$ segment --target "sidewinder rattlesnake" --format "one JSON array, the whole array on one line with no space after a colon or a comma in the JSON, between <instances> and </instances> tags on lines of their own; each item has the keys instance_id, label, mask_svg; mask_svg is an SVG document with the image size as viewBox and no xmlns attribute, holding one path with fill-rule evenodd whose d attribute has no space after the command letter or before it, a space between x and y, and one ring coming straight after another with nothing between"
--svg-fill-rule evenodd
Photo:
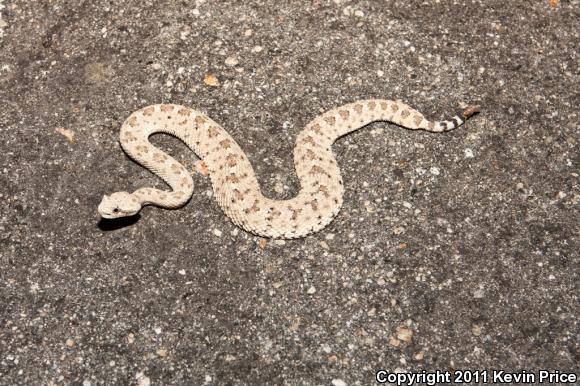
<instances>
[{"instance_id":1,"label":"sidewinder rattlesnake","mask_svg":"<svg viewBox=\"0 0 580 386\"><path fill-rule=\"evenodd\" d=\"M151 144L147 138L154 133L168 133L180 139L204 161L209 171L215 197L225 213L234 223L247 231L260 236L276 238L299 238L320 230L330 223L339 211L342 204L344 191L341 174L331 148L334 141L340 137L376 121L389 121L409 129L421 129L431 132L442 132L456 129L478 110L476 106L470 106L449 120L439 121L429 121L418 111L399 101L374 99L359 101L336 108L313 119L298 136L294 150L294 166L302 188L294 198L286 200L274 200L263 196L253 169L246 155L228 132L206 115L183 106L168 104L159 104L146 107L131 114L121 127L120 144L130 157L160 177L171 187L173 191L165 191L152 188L141 188L132 193L118 192L104 197L97 209L103 218L115 218L136 215L144 205L154 205L165 208L177 208L183 206L193 195L193 179L185 167L174 159Z\"/></svg>"}]
</instances>

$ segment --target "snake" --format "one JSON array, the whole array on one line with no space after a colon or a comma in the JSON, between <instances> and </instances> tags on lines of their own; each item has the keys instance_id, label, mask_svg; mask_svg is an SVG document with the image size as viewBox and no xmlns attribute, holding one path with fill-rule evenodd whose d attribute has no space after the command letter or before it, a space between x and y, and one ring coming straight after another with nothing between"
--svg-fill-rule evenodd
<instances>
[{"instance_id":1,"label":"snake","mask_svg":"<svg viewBox=\"0 0 580 386\"><path fill-rule=\"evenodd\" d=\"M136 215L146 204L174 210L183 206L192 198L194 190L193 178L184 165L151 144L148 138L155 133L164 133L174 136L186 144L206 165L211 181L214 196L222 210L234 224L255 235L267 238L293 239L304 237L326 227L339 212L343 202L344 188L340 170L331 147L336 140L375 121L387 121L408 129L439 133L454 130L479 111L477 105L469 105L450 119L439 121L429 120L416 110L401 101L378 99L368 99L342 105L318 116L308 123L298 135L293 152L295 170L300 184L300 190L293 198L282 200L271 199L263 195L253 168L246 154L227 131L207 115L185 106L173 104L158 104L145 107L131 114L122 124L119 141L122 148L129 157L158 176L171 187L171 191L147 187L140 188L132 193L122 191L103 196L97 211L103 219L112 219Z\"/></svg>"}]
</instances>

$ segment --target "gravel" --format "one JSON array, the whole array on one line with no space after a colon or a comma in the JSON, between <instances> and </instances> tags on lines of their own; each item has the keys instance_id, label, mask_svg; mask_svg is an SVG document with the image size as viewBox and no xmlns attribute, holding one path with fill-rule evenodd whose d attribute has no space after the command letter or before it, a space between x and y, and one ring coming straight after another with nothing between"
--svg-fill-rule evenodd
<instances>
[{"instance_id":1,"label":"gravel","mask_svg":"<svg viewBox=\"0 0 580 386\"><path fill-rule=\"evenodd\" d=\"M260 0L229 2L58 0L42 2L0 1L0 359L0 385L104 385L213 384L372 385L376 371L409 372L462 369L553 370L579 373L578 138L578 1L341 1L283 2ZM292 165L293 142L303 126L316 115L341 104L372 97L404 100L430 117L443 118L471 101L481 104L481 113L455 132L439 135L403 130L389 123L376 123L337 142L334 147L347 191L342 211L326 229L304 239L282 242L260 239L236 228L222 213L212 197L209 178L196 170L197 158L175 139L156 135L154 143L180 160L194 175L196 194L185 208L173 211L146 207L138 217L112 224L100 222L95 209L105 193L164 184L124 155L117 142L121 122L133 111L149 104L168 102L195 107L225 126L250 157L266 196L291 198L299 189Z\"/></svg>"}]
</instances>

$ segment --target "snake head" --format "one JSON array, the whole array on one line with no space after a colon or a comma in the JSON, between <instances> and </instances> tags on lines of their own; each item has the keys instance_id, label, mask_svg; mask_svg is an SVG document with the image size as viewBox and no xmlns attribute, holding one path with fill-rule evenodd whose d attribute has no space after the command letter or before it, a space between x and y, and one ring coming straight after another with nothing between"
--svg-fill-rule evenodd
<instances>
[{"instance_id":1,"label":"snake head","mask_svg":"<svg viewBox=\"0 0 580 386\"><path fill-rule=\"evenodd\" d=\"M111 219L136 215L141 210L141 205L138 199L133 195L127 192L116 192L109 196L105 195L98 207L99 214L104 218Z\"/></svg>"}]
</instances>

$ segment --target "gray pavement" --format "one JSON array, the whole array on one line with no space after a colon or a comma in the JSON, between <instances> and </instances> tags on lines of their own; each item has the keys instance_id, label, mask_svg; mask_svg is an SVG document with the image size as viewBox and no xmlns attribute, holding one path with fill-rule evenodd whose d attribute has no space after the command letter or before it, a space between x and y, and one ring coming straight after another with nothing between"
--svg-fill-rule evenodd
<instances>
[{"instance_id":1,"label":"gray pavement","mask_svg":"<svg viewBox=\"0 0 580 386\"><path fill-rule=\"evenodd\" d=\"M553 371L580 373L578 215L579 1L568 1L265 1L166 1L0 0L0 385L263 385L374 385L376 370L404 373L464 370ZM209 179L193 169L197 159L179 140L157 135L153 141L193 171L196 193L187 206L175 212L149 207L137 218L115 223L100 223L95 209L105 193L164 184L124 155L117 142L121 123L132 112L151 103L180 103L204 111L227 129L247 153L268 197L290 198L299 190L292 164L293 141L307 121L328 109L363 98L402 99L434 119L444 118L469 102L479 102L482 112L457 131L440 135L404 130L388 123L375 123L337 142L334 147L346 187L345 204L336 219L323 231L296 241L263 240L238 229L225 217L213 199Z\"/></svg>"}]
</instances>

